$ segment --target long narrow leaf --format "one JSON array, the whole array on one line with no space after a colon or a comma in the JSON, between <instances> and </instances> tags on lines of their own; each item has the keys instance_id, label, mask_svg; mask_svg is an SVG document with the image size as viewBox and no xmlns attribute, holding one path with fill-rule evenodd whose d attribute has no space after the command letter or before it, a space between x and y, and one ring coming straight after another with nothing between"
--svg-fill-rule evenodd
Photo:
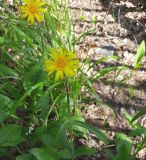
<instances>
[{"instance_id":1,"label":"long narrow leaf","mask_svg":"<svg viewBox=\"0 0 146 160\"><path fill-rule=\"evenodd\" d=\"M136 114L131 121L132 124L135 120L136 120L142 116L146 114L146 108L144 109L143 109Z\"/></svg>"},{"instance_id":2,"label":"long narrow leaf","mask_svg":"<svg viewBox=\"0 0 146 160\"><path fill-rule=\"evenodd\" d=\"M137 50L137 54L136 52L134 67L135 69L139 67L140 64L145 53L145 41L142 41L140 45Z\"/></svg>"},{"instance_id":3,"label":"long narrow leaf","mask_svg":"<svg viewBox=\"0 0 146 160\"><path fill-rule=\"evenodd\" d=\"M88 130L96 135L97 137L98 138L104 142L106 144L108 144L109 143L107 138L106 135L97 128L89 124L85 123L81 121L74 121L73 123L74 125L78 125Z\"/></svg>"}]
</instances>

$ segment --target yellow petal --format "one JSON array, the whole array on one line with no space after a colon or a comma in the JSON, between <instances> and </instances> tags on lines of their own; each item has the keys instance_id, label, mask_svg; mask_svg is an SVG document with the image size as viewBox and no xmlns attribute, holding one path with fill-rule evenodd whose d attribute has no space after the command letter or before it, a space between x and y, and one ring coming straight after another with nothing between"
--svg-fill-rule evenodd
<instances>
[{"instance_id":1,"label":"yellow petal","mask_svg":"<svg viewBox=\"0 0 146 160\"><path fill-rule=\"evenodd\" d=\"M66 75L71 77L75 75L77 73L75 71L67 67L64 69L64 71Z\"/></svg>"},{"instance_id":2,"label":"yellow petal","mask_svg":"<svg viewBox=\"0 0 146 160\"><path fill-rule=\"evenodd\" d=\"M69 52L68 55L69 59L75 59L77 57L76 54L75 54L71 52Z\"/></svg>"},{"instance_id":3,"label":"yellow petal","mask_svg":"<svg viewBox=\"0 0 146 160\"><path fill-rule=\"evenodd\" d=\"M54 60L58 58L59 54L57 53L55 49L53 49L55 50L51 49L52 54L49 55L54 59Z\"/></svg>"},{"instance_id":4,"label":"yellow petal","mask_svg":"<svg viewBox=\"0 0 146 160\"><path fill-rule=\"evenodd\" d=\"M59 54L64 54L65 56L64 52L65 53L63 49L61 48L57 49L59 50Z\"/></svg>"},{"instance_id":5,"label":"yellow petal","mask_svg":"<svg viewBox=\"0 0 146 160\"><path fill-rule=\"evenodd\" d=\"M28 10L29 9L25 6L20 6L19 8L20 12L27 12Z\"/></svg>"},{"instance_id":6,"label":"yellow petal","mask_svg":"<svg viewBox=\"0 0 146 160\"><path fill-rule=\"evenodd\" d=\"M51 60L46 60L44 61L45 65L49 65L47 66L51 65L54 65L54 62Z\"/></svg>"},{"instance_id":7,"label":"yellow petal","mask_svg":"<svg viewBox=\"0 0 146 160\"><path fill-rule=\"evenodd\" d=\"M55 77L55 81L59 81L57 80L62 79L65 78L63 76L63 72L61 71L57 71Z\"/></svg>"},{"instance_id":8,"label":"yellow petal","mask_svg":"<svg viewBox=\"0 0 146 160\"><path fill-rule=\"evenodd\" d=\"M43 16L39 14L35 14L35 16L38 22L40 22L44 20L44 17Z\"/></svg>"},{"instance_id":9,"label":"yellow petal","mask_svg":"<svg viewBox=\"0 0 146 160\"><path fill-rule=\"evenodd\" d=\"M22 1L26 4L30 3L30 0L24 0Z\"/></svg>"},{"instance_id":10,"label":"yellow petal","mask_svg":"<svg viewBox=\"0 0 146 160\"><path fill-rule=\"evenodd\" d=\"M55 69L51 69L53 70L47 71L47 74L50 75L55 71Z\"/></svg>"},{"instance_id":11,"label":"yellow petal","mask_svg":"<svg viewBox=\"0 0 146 160\"><path fill-rule=\"evenodd\" d=\"M28 16L28 14L24 13L26 14L22 14L21 17L24 18Z\"/></svg>"},{"instance_id":12,"label":"yellow petal","mask_svg":"<svg viewBox=\"0 0 146 160\"><path fill-rule=\"evenodd\" d=\"M68 65L69 67L74 68L78 68L79 60L73 60L69 62Z\"/></svg>"},{"instance_id":13,"label":"yellow petal","mask_svg":"<svg viewBox=\"0 0 146 160\"><path fill-rule=\"evenodd\" d=\"M42 6L46 3L41 0L23 0L24 4L24 5L19 7L20 12L25 15L21 16L24 18L28 16L27 22L31 24L34 24L35 18L36 18L38 22L42 22L40 21L44 20L43 14L42 16L40 13L46 13L47 11L43 8L40 7ZM32 11L30 9L33 7L34 8L34 12L30 12Z\"/></svg>"},{"instance_id":14,"label":"yellow petal","mask_svg":"<svg viewBox=\"0 0 146 160\"><path fill-rule=\"evenodd\" d=\"M27 21L28 23L33 24L34 24L34 17L31 15L29 15Z\"/></svg>"},{"instance_id":15,"label":"yellow petal","mask_svg":"<svg viewBox=\"0 0 146 160\"><path fill-rule=\"evenodd\" d=\"M43 2L39 2L38 5L40 7L45 5L47 3Z\"/></svg>"},{"instance_id":16,"label":"yellow petal","mask_svg":"<svg viewBox=\"0 0 146 160\"><path fill-rule=\"evenodd\" d=\"M57 70L56 69L55 66L45 66L45 70L48 72Z\"/></svg>"},{"instance_id":17,"label":"yellow petal","mask_svg":"<svg viewBox=\"0 0 146 160\"><path fill-rule=\"evenodd\" d=\"M38 11L44 13L48 12L47 11L47 10L43 8L39 8Z\"/></svg>"}]
</instances>

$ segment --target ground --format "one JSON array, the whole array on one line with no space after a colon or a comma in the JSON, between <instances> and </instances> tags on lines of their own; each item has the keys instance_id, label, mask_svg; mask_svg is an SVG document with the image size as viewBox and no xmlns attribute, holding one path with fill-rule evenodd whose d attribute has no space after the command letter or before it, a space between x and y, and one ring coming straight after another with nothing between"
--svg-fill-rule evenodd
<instances>
[{"instance_id":1,"label":"ground","mask_svg":"<svg viewBox=\"0 0 146 160\"><path fill-rule=\"evenodd\" d=\"M81 33L89 31L87 36L84 39L82 38L76 47L76 51L78 54L81 60L84 60L88 53L88 57L91 63L103 56L116 55L120 57L119 62L111 60L98 65L92 70L87 73L89 77L94 73L98 72L102 68L106 66L118 66L122 65L127 66L127 69L122 71L116 79L117 72L116 71L109 74L101 79L96 81L93 86L96 90L97 95L101 102L98 105L94 100L92 94L85 90L83 86L82 91L84 95L86 92L87 102L84 104L82 104L83 108L83 115L85 115L86 119L89 123L93 124L104 131L107 125L110 131L106 132L108 136L111 141L110 145L104 146L101 142L97 142L91 134L91 140L81 142L88 144L88 145L97 149L97 154L95 157L85 158L80 158L85 160L90 159L96 160L100 159L105 160L105 153L101 151L105 148L114 149L115 145L114 140L116 132L121 132L128 133L131 129L126 119L125 112L126 111L133 116L138 111L142 108L146 106L146 57L144 57L143 62L143 67L136 70L133 69L134 59L138 45L142 40L146 40L146 12L142 2L142 4L138 4L138 1L129 1L121 0L123 1L95 0L70 0L69 5L71 9L71 13L75 32L77 37L79 37ZM146 149L144 149L138 154L137 159L144 160L146 156ZM142 117L139 122L142 125L146 127L146 117ZM130 92L132 90L133 94L131 97ZM138 140L133 138L134 143Z\"/></svg>"}]
</instances>

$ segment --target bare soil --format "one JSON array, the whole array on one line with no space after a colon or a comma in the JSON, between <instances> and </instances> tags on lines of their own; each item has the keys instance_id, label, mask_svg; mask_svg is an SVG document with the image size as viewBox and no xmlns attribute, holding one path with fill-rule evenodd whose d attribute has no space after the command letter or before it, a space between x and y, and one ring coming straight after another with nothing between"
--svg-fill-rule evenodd
<instances>
[{"instance_id":1,"label":"bare soil","mask_svg":"<svg viewBox=\"0 0 146 160\"><path fill-rule=\"evenodd\" d=\"M99 64L92 70L87 73L90 78L93 73L98 73L100 69L107 67L118 66L122 65L127 66L127 69L122 71L117 78L117 71L111 73L96 81L93 86L101 103L97 103L94 96L88 90L82 89L82 93L86 95L86 102L82 104L83 108L83 114L88 122L96 126L106 132L107 135L111 142L110 145L106 146L101 142L96 140L92 134L89 141L82 140L82 143L85 143L97 149L97 153L95 157L83 157L80 159L85 160L91 159L94 160L105 160L106 158L104 150L107 149L115 150L115 133L120 132L128 134L131 129L124 113L127 112L132 116L136 114L141 109L146 106L146 56L143 60L143 66L136 70L133 69L134 59L138 45L142 40L146 40L146 11L143 1L141 4L136 1L120 0L122 1L102 0L70 0L69 5L71 9L71 13L76 37L80 37L81 33L88 32L88 35L84 39L82 38L76 47L76 50L81 60L88 58L92 64L94 62L103 56L114 55L118 56L121 59L117 62L112 60ZM146 148L137 154L137 159L142 160L146 160ZM140 124L146 127L146 116L139 120L139 124ZM141 139L134 138L133 142L134 144ZM133 94L131 97L130 92L132 90Z\"/></svg>"}]
</instances>

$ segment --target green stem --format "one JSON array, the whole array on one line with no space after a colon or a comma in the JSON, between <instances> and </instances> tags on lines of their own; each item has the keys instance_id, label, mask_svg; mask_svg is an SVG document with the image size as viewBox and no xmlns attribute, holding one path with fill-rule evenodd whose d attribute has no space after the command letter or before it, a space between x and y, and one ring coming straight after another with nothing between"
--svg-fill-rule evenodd
<instances>
[{"instance_id":1,"label":"green stem","mask_svg":"<svg viewBox=\"0 0 146 160\"><path fill-rule=\"evenodd\" d=\"M41 41L41 50L43 56L44 54L44 46L43 35L42 34L40 25L38 23L38 30L40 35Z\"/></svg>"},{"instance_id":2,"label":"green stem","mask_svg":"<svg viewBox=\"0 0 146 160\"><path fill-rule=\"evenodd\" d=\"M66 93L67 99L68 113L69 118L71 113L70 107L70 103L69 92L68 80L66 76L65 77L65 81Z\"/></svg>"},{"instance_id":3,"label":"green stem","mask_svg":"<svg viewBox=\"0 0 146 160\"><path fill-rule=\"evenodd\" d=\"M67 101L68 111L69 125L71 131L70 132L70 140L72 147L72 160L75 158L74 155L74 149L73 136L72 128L71 119L71 115L70 102L69 88L68 83L69 85L68 80L68 79L65 75L65 85L66 91Z\"/></svg>"},{"instance_id":4,"label":"green stem","mask_svg":"<svg viewBox=\"0 0 146 160\"><path fill-rule=\"evenodd\" d=\"M51 107L48 112L48 113L44 122L46 123L44 123L46 127L47 126L48 120L50 114L53 109L53 107L54 109L57 101L58 101L60 94L53 102L52 106ZM59 115L57 111L57 109L55 110L56 112L57 117L59 117Z\"/></svg>"}]
</instances>

